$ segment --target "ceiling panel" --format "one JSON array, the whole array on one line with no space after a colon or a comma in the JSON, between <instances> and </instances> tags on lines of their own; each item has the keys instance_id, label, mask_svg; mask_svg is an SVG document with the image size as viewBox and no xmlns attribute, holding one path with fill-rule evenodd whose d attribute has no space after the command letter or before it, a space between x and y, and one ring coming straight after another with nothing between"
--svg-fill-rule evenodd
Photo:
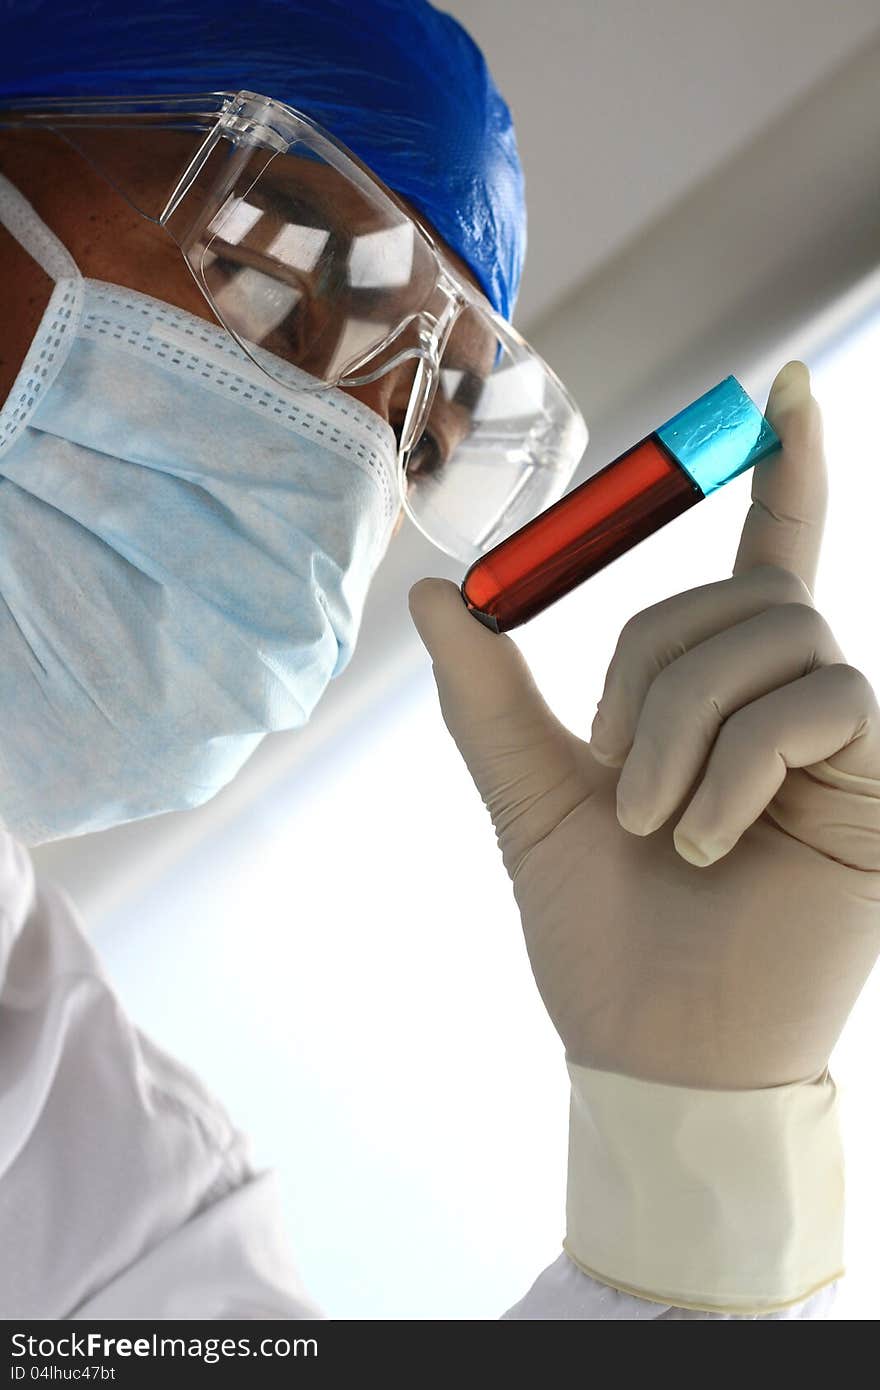
<instances>
[{"instance_id":1,"label":"ceiling panel","mask_svg":"<svg viewBox=\"0 0 880 1390\"><path fill-rule=\"evenodd\" d=\"M456 16L483 48L515 117L528 186L529 254L517 318L524 325L549 308L709 172L750 140L880 29L879 0L757 0L656 0L545 0L444 0L442 7Z\"/></svg>"}]
</instances>

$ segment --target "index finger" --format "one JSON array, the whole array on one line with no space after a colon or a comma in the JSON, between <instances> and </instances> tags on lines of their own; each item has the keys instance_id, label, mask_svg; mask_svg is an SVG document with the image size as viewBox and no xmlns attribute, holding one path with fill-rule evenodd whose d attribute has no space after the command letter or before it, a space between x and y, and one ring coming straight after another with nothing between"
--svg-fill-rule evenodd
<instances>
[{"instance_id":1,"label":"index finger","mask_svg":"<svg viewBox=\"0 0 880 1390\"><path fill-rule=\"evenodd\" d=\"M733 572L736 576L760 565L774 565L794 573L813 591L824 525L827 497L827 484L823 444L821 414L811 394L809 370L802 362L789 362L777 376L770 391L765 414L782 441L783 449L755 466L752 484L752 503L744 524Z\"/></svg>"}]
</instances>

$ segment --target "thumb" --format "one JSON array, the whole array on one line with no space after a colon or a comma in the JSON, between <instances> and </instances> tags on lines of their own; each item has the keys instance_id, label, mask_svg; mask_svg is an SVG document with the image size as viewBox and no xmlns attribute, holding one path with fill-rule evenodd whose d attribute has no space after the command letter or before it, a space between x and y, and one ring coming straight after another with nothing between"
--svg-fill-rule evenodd
<instances>
[{"instance_id":1,"label":"thumb","mask_svg":"<svg viewBox=\"0 0 880 1390\"><path fill-rule=\"evenodd\" d=\"M560 723L544 701L516 644L507 636L493 634L469 614L456 585L443 579L420 580L409 593L410 612L431 658L444 719L493 818L508 869L513 874L523 855L583 798L580 774L585 746Z\"/></svg>"}]
</instances>

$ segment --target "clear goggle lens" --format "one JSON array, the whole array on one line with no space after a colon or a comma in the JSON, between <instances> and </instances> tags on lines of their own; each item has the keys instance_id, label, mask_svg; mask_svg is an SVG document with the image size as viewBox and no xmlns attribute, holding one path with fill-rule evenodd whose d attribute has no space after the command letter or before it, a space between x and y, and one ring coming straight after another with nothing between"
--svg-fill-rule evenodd
<instances>
[{"instance_id":1,"label":"clear goggle lens","mask_svg":"<svg viewBox=\"0 0 880 1390\"><path fill-rule=\"evenodd\" d=\"M186 252L220 317L245 344L254 343L324 382L347 383L418 354L419 317L442 309L436 302L437 266L410 219L352 186L340 188L339 175L321 160L292 153L275 156L257 179L240 191L251 170L241 176L199 241ZM404 505L411 519L434 544L467 563L561 496L585 447L587 432L562 387L538 357L489 312L468 304L459 311L435 369L427 414L407 458Z\"/></svg>"},{"instance_id":2,"label":"clear goggle lens","mask_svg":"<svg viewBox=\"0 0 880 1390\"><path fill-rule=\"evenodd\" d=\"M457 320L440 359L436 385L422 433L407 459L405 509L418 528L444 551L469 564L562 495L585 448L588 433L581 417L556 377L498 316L467 306Z\"/></svg>"},{"instance_id":3,"label":"clear goggle lens","mask_svg":"<svg viewBox=\"0 0 880 1390\"><path fill-rule=\"evenodd\" d=\"M431 326L449 314L450 300L436 256L411 219L358 166L323 141L297 140L278 150L218 128L207 160L200 157L212 121L176 129L133 126L124 131L95 125L62 132L139 211L154 220L161 216L220 321L271 376L273 356L309 375L316 391L327 385L353 386L398 366L407 389L415 381L407 413L403 501L411 520L438 547L468 564L563 494L588 441L584 420L557 378L498 314L469 301L455 304L439 356L428 344ZM168 209L155 203L155 187L175 188L183 180L187 192ZM198 156L196 176L185 177Z\"/></svg>"},{"instance_id":4,"label":"clear goggle lens","mask_svg":"<svg viewBox=\"0 0 880 1390\"><path fill-rule=\"evenodd\" d=\"M184 253L220 318L245 345L256 345L328 384L344 383L399 335L402 326L425 306L436 283L436 263L431 251L403 210L342 179L338 171L313 153L295 149L273 157L260 169L262 151L238 171L233 186L202 228L183 242Z\"/></svg>"}]
</instances>

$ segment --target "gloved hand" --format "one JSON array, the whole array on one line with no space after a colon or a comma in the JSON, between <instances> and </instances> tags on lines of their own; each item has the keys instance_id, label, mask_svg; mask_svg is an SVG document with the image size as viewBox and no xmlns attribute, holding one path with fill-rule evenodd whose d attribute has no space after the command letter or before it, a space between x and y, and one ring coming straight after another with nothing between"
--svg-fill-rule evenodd
<instances>
[{"instance_id":1,"label":"gloved hand","mask_svg":"<svg viewBox=\"0 0 880 1390\"><path fill-rule=\"evenodd\" d=\"M411 612L433 662L444 717L491 815L516 895L537 986L572 1061L588 1066L670 1084L724 1089L770 1087L820 1074L880 948L880 717L871 685L846 660L811 599L825 509L825 479L820 416L804 365L792 362L776 378L766 411L783 442L783 453L759 465L732 577L664 600L627 623L611 663L589 745L564 728L544 703L513 640L492 634L469 616L453 583L424 579L411 592Z\"/></svg>"},{"instance_id":2,"label":"gloved hand","mask_svg":"<svg viewBox=\"0 0 880 1390\"><path fill-rule=\"evenodd\" d=\"M803 364L793 363L775 381L766 411L783 442L783 452L758 466L732 578L662 601L626 624L611 664L589 744L574 736L547 709L515 644L472 620L453 584L426 579L411 592L411 611L433 661L443 714L493 819L520 911L532 968L545 1005L566 1047L572 1086L566 1252L586 1272L625 1291L679 1306L750 1317L798 1303L842 1273L842 1157L828 1056L880 949L880 714L867 680L848 664L811 598L826 505L820 418Z\"/></svg>"}]
</instances>

